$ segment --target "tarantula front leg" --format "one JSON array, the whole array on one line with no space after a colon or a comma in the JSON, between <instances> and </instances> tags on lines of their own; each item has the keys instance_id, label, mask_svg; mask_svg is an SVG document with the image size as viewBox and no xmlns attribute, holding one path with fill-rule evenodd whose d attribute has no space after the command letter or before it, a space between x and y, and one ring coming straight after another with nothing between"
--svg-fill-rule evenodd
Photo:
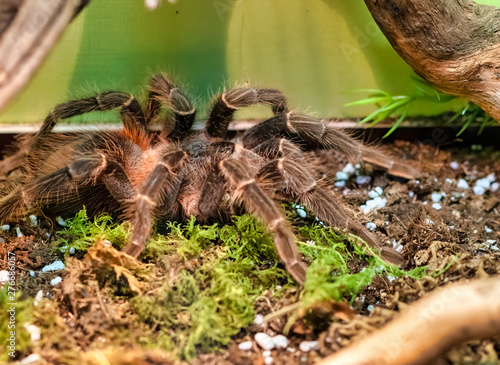
<instances>
[{"instance_id":1,"label":"tarantula front leg","mask_svg":"<svg viewBox=\"0 0 500 365\"><path fill-rule=\"evenodd\" d=\"M106 187L115 200L124 205L135 195L135 190L121 165L109 159L102 152L83 156L66 166L51 173L37 178L23 186L17 188L0 200L0 222L11 222L20 218L24 210L24 205L35 204L42 208L46 206L56 206L65 202L77 195L79 186L94 184L98 178Z\"/></svg>"},{"instance_id":2,"label":"tarantula front leg","mask_svg":"<svg viewBox=\"0 0 500 365\"><path fill-rule=\"evenodd\" d=\"M343 207L334 195L322 181L317 181L307 163L300 155L300 150L289 141L282 139L269 141L255 148L257 153L264 153L268 156L277 158L261 168L258 174L258 179L264 185L271 183L276 190L283 190L287 196L292 197L309 208L321 220L327 225L345 230L363 239L368 245L377 249L385 261L398 266L404 262L403 257L396 251L390 248L380 246L377 239L348 212Z\"/></svg>"},{"instance_id":3,"label":"tarantula front leg","mask_svg":"<svg viewBox=\"0 0 500 365\"><path fill-rule=\"evenodd\" d=\"M163 131L170 139L178 139L186 135L191 129L195 119L196 110L192 104L190 99L183 90L178 87L163 74L159 74L152 77L148 88L149 94L148 103L146 109L146 118L149 122L156 118L159 113L162 106L168 108L173 112L175 124L172 131L168 130L172 127L164 120Z\"/></svg>"},{"instance_id":4,"label":"tarantula front leg","mask_svg":"<svg viewBox=\"0 0 500 365\"><path fill-rule=\"evenodd\" d=\"M294 237L287 225L285 217L271 197L258 185L254 177L249 174L248 169L241 161L233 158L229 158L222 160L219 164L219 168L223 176L228 182L231 190L244 205L248 211L253 213L264 222L269 230L275 234L275 246L289 273L300 283L305 283L307 267L301 260L301 256L295 243Z\"/></svg>"},{"instance_id":5,"label":"tarantula front leg","mask_svg":"<svg viewBox=\"0 0 500 365\"><path fill-rule=\"evenodd\" d=\"M245 87L233 89L220 95L215 101L207 121L206 132L209 137L214 138L225 138L227 133L228 126L236 110L253 105L260 104L270 105L274 114L280 114L287 111L286 99L280 91L273 89L255 89Z\"/></svg>"},{"instance_id":6,"label":"tarantula front leg","mask_svg":"<svg viewBox=\"0 0 500 365\"><path fill-rule=\"evenodd\" d=\"M339 151L347 156L354 161L363 160L387 171L389 174L407 179L411 179L418 176L419 172L408 164L405 164L390 157L375 148L367 146L356 140L341 130L330 128L325 124L323 120L308 116L290 112L275 116L253 127L245 133L242 138L244 147L251 149L269 140L283 135L289 137L293 135L297 136L303 141L313 147L317 147Z\"/></svg>"},{"instance_id":7,"label":"tarantula front leg","mask_svg":"<svg viewBox=\"0 0 500 365\"><path fill-rule=\"evenodd\" d=\"M135 197L135 202L132 206L135 211L131 211L133 228L132 241L124 248L124 252L136 258L141 254L144 249L146 240L150 236L153 219L159 205L166 207L174 204L182 181L182 177L180 173L187 159L187 154L180 150L176 150L165 153L156 166L147 177L139 192Z\"/></svg>"}]
</instances>

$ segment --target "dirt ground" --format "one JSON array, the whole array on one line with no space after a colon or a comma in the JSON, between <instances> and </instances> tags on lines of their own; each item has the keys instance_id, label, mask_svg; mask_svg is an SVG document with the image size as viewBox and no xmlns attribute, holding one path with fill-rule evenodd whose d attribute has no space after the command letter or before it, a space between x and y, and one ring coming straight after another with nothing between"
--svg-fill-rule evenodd
<instances>
[{"instance_id":1,"label":"dirt ground","mask_svg":"<svg viewBox=\"0 0 500 365\"><path fill-rule=\"evenodd\" d=\"M497 275L500 269L500 190L495 183L500 180L500 151L475 145L471 148L442 150L429 146L405 142L396 142L386 147L401 159L414 161L424 173L421 178L409 181L394 178L367 165L362 166L361 174L371 176L370 183L356 184L356 174L350 176L343 187L334 188L363 223L369 225L382 243L400 249L406 260L404 270L428 265L429 274L422 279L378 277L358 294L349 307L346 303L317 308L309 319L294 311L294 305L300 297L300 288L288 286L277 296L271 291L265 292L255 301L256 321L233 336L231 342L212 354L200 352L191 364L311 364L324 357L376 330L392 319L397 312L434 289L455 282ZM130 341L115 349L94 345L108 343L117 331L130 331L126 321L129 304L123 299L110 303L105 294L99 292L103 288L86 286L88 301L67 294L81 290L82 278L75 279L77 270L88 271L87 265L99 266L99 261L77 253L65 270L32 275L62 256L51 251L47 236L58 229L51 220L39 216L36 228L28 218L20 227L23 237L17 237L15 226L3 231L0 252L0 270L7 270L7 252L15 252L19 263L16 268L18 288L25 298L33 298L40 292L54 304L46 314L54 317L54 325L64 329L56 347L57 339L38 348L33 364L61 364L61 353L72 350L85 355L85 364L174 364L179 360L157 350L146 350L132 344L141 342L131 330ZM478 340L457 346L431 364L496 364L500 355L500 338L485 340ZM312 151L307 154L325 179L333 184L340 181L336 173L345 168L347 161L332 151ZM255 335L261 332L273 336L285 333L289 343L283 348L265 351L255 340ZM382 188L386 206L364 213L360 207L370 200L369 193L376 187ZM295 216L294 227L309 224L313 221ZM168 264L171 269L181 261L174 254ZM61 275L63 282L54 286L50 282ZM120 263L134 273L141 269ZM187 261L182 263L184 269L197 263ZM249 349L241 350L240 343L246 343ZM313 341L309 350L305 341ZM98 361L104 355L107 362Z\"/></svg>"}]
</instances>

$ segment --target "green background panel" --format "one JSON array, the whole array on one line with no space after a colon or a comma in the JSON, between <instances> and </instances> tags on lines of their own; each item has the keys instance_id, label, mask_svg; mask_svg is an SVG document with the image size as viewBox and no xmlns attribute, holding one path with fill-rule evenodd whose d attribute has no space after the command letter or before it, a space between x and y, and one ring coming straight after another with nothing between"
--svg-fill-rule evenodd
<instances>
[{"instance_id":1,"label":"green background panel","mask_svg":"<svg viewBox=\"0 0 500 365\"><path fill-rule=\"evenodd\" d=\"M141 95L144 91L143 86L152 73L166 71L186 86L201 107L202 115L206 110L212 95L222 87L245 83L282 89L289 98L292 106L324 116L361 116L372 110L372 107L346 108L343 104L363 97L351 91L362 88L380 88L396 94L412 94L411 70L398 56L378 29L362 1L329 0L180 0L174 4L165 1L158 10L148 11L141 0L94 0L70 27L28 86L0 116L0 122L17 123L40 122L55 104L71 98L86 96L100 90L119 89ZM424 104L413 109L422 114L435 114L452 106L446 105ZM247 117L260 115L261 111L254 109L238 116ZM87 118L100 120L110 118L109 114ZM484 0L480 3L496 4L498 0Z\"/></svg>"}]
</instances>

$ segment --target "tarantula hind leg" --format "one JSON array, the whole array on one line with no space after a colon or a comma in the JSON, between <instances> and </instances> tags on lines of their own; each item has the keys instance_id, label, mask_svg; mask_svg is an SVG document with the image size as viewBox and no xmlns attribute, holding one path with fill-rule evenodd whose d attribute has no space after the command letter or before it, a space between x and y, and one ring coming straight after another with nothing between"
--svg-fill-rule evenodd
<instances>
[{"instance_id":1,"label":"tarantula hind leg","mask_svg":"<svg viewBox=\"0 0 500 365\"><path fill-rule=\"evenodd\" d=\"M301 256L296 246L293 234L287 226L285 217L280 211L276 204L264 190L260 188L255 179L249 174L248 169L241 161L232 158L228 158L219 162L219 167L222 174L228 181L230 188L239 200L242 201L246 209L254 214L264 222L269 230L275 234L275 246L289 273L301 284L305 283L307 267L301 260Z\"/></svg>"}]
</instances>

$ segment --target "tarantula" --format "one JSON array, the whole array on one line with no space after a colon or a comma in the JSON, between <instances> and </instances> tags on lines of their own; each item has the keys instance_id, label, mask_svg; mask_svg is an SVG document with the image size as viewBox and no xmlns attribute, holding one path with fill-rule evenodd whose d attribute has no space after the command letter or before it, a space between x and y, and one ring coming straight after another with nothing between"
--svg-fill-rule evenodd
<instances>
[{"instance_id":1,"label":"tarantula","mask_svg":"<svg viewBox=\"0 0 500 365\"><path fill-rule=\"evenodd\" d=\"M412 168L388 158L377 150L365 146L339 130L328 128L323 120L289 111L285 98L279 90L242 87L223 92L215 99L204 130L192 131L196 111L187 94L162 74L151 78L148 99L144 111L133 95L117 91L104 92L96 96L67 102L56 106L47 117L38 133L15 154L4 160L0 168L6 171L22 164L24 179L0 199L0 222L11 222L23 216L26 206L36 207L63 215L75 214L84 204L91 216L106 211L131 220L133 229L131 242L124 249L127 254L137 258L143 250L155 218L174 220L195 216L200 222L215 217L228 217L240 206L257 216L274 235L275 246L288 271L300 283L305 282L307 266L303 263L294 241L294 237L277 202L281 199L292 199L306 206L327 225L351 232L379 250L384 260L397 264L402 262L402 256L392 249L380 246L376 238L349 213L345 210L324 181L315 177L315 172L306 162L300 149L305 146L328 148L343 152L354 160L365 160L386 169L389 173L411 179L415 173ZM90 112L119 109L124 128L120 131L97 132L90 134L56 134L51 132L58 120ZM228 125L237 109L257 104L270 105L274 116L256 125L231 141L227 137ZM153 132L148 127L155 119L163 119L162 133ZM163 108L171 113L165 117L159 117Z\"/></svg>"}]
</instances>

